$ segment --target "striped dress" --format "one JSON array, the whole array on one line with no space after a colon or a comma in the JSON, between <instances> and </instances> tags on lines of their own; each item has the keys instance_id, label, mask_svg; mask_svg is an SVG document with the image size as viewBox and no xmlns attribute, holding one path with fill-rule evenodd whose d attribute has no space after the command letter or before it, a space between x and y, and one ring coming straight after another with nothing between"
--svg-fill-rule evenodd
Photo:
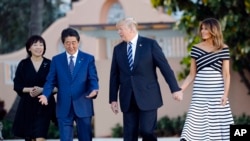
<instances>
[{"instance_id":1,"label":"striped dress","mask_svg":"<svg viewBox=\"0 0 250 141\"><path fill-rule=\"evenodd\" d=\"M196 65L197 71L193 86L193 91L192 100L189 109L181 136L181 139L185 139L187 141L229 141L230 137L230 124L234 124L234 123L229 103L229 100L224 107L221 104L221 98L224 93L224 83L222 73L222 61L225 59L229 59L229 48L224 48L217 52L207 52L199 48L194 46L191 51L191 57L196 60Z\"/></svg>"}]
</instances>

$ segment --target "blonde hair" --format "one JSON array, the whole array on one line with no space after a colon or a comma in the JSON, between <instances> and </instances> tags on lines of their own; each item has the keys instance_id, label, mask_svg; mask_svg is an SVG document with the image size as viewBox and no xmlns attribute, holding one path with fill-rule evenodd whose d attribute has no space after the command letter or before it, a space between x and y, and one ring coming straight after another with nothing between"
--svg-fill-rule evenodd
<instances>
[{"instance_id":1,"label":"blonde hair","mask_svg":"<svg viewBox=\"0 0 250 141\"><path fill-rule=\"evenodd\" d=\"M217 50L221 50L225 45L224 46L224 41L222 32L221 27L219 21L213 18L206 18L208 19L204 19L200 24L199 31L198 31L200 36L201 36L201 32L202 26L205 26L212 36L213 44L213 46L215 46Z\"/></svg>"},{"instance_id":2,"label":"blonde hair","mask_svg":"<svg viewBox=\"0 0 250 141\"><path fill-rule=\"evenodd\" d=\"M125 18L117 22L116 27L118 27L124 25L131 29L135 31L137 31L137 26L138 26L137 22L133 19L135 18L128 17L130 18Z\"/></svg>"}]
</instances>

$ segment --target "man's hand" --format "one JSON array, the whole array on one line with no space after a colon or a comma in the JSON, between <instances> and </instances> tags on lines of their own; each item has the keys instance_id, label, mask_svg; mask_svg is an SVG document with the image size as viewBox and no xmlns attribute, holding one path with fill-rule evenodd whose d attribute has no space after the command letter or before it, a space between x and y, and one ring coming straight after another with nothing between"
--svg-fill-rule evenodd
<instances>
[{"instance_id":1,"label":"man's hand","mask_svg":"<svg viewBox=\"0 0 250 141\"><path fill-rule=\"evenodd\" d=\"M180 89L180 91L174 92L172 96L174 97L172 98L178 101L182 101L183 99L183 93Z\"/></svg>"},{"instance_id":2,"label":"man's hand","mask_svg":"<svg viewBox=\"0 0 250 141\"><path fill-rule=\"evenodd\" d=\"M98 92L97 90L93 90L88 96L85 97L88 98L93 98L97 96Z\"/></svg>"},{"instance_id":3,"label":"man's hand","mask_svg":"<svg viewBox=\"0 0 250 141\"><path fill-rule=\"evenodd\" d=\"M39 98L39 102L43 105L48 105L48 101L46 96L45 95L41 95L37 97Z\"/></svg>"},{"instance_id":4,"label":"man's hand","mask_svg":"<svg viewBox=\"0 0 250 141\"><path fill-rule=\"evenodd\" d=\"M119 104L115 101L111 103L111 107L112 111L116 114L119 113L118 105Z\"/></svg>"}]
</instances>

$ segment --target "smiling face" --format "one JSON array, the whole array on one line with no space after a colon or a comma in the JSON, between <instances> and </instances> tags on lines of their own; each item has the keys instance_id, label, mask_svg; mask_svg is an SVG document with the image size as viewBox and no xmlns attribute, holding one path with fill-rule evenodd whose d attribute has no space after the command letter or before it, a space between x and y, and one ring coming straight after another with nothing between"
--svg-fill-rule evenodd
<instances>
[{"instance_id":1,"label":"smiling face","mask_svg":"<svg viewBox=\"0 0 250 141\"><path fill-rule=\"evenodd\" d=\"M69 36L65 38L64 45L66 51L71 55L75 54L77 51L79 46L79 42L75 36Z\"/></svg>"},{"instance_id":2,"label":"smiling face","mask_svg":"<svg viewBox=\"0 0 250 141\"><path fill-rule=\"evenodd\" d=\"M201 27L200 32L202 40L207 40L212 38L212 35L210 30L203 24Z\"/></svg>"},{"instance_id":3,"label":"smiling face","mask_svg":"<svg viewBox=\"0 0 250 141\"><path fill-rule=\"evenodd\" d=\"M32 56L37 57L39 57L43 55L44 51L44 44L40 41L36 41L38 42L35 42L30 46L29 51L30 51Z\"/></svg>"},{"instance_id":4,"label":"smiling face","mask_svg":"<svg viewBox=\"0 0 250 141\"><path fill-rule=\"evenodd\" d=\"M221 28L219 23L216 19L212 18L208 18L208 19L203 20L200 25L199 30L200 37L201 37L203 41L210 39L214 40L219 38L220 41L223 37L222 38L222 33Z\"/></svg>"},{"instance_id":5,"label":"smiling face","mask_svg":"<svg viewBox=\"0 0 250 141\"><path fill-rule=\"evenodd\" d=\"M44 39L42 39L44 38L38 35L32 35L27 41L25 45L26 46L26 50L28 54L29 58L30 57L35 55L36 56L43 56L45 54L46 48L46 44Z\"/></svg>"},{"instance_id":6,"label":"smiling face","mask_svg":"<svg viewBox=\"0 0 250 141\"><path fill-rule=\"evenodd\" d=\"M224 46L223 38L222 29L218 20L213 18L207 18L202 21L201 22L199 28L199 34L200 36L203 41L212 41L212 45L219 50L220 48L221 50Z\"/></svg>"},{"instance_id":7,"label":"smiling face","mask_svg":"<svg viewBox=\"0 0 250 141\"><path fill-rule=\"evenodd\" d=\"M71 55L75 54L77 51L79 47L80 37L78 33L75 29L71 28L67 28L63 30L61 34L61 39L65 49L67 53L69 53Z\"/></svg>"}]
</instances>

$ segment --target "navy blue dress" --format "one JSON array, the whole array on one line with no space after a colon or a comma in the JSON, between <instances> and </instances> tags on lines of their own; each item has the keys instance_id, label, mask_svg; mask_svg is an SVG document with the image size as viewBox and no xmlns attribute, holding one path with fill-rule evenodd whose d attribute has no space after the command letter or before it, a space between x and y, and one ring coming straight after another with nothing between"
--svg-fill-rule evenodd
<instances>
[{"instance_id":1,"label":"navy blue dress","mask_svg":"<svg viewBox=\"0 0 250 141\"><path fill-rule=\"evenodd\" d=\"M55 99L52 95L49 100L49 104L46 106L40 104L38 97L32 97L27 93L23 93L22 91L24 87L32 87L36 86L43 87L46 80L46 77L49 71L51 61L45 57L38 71L36 71L30 58L30 57L20 61L17 68L14 80L14 89L20 98L20 99L15 117L13 125L13 134L18 137L27 138L33 138L42 137L46 138L49 126L51 119L54 119L55 115Z\"/></svg>"}]
</instances>

